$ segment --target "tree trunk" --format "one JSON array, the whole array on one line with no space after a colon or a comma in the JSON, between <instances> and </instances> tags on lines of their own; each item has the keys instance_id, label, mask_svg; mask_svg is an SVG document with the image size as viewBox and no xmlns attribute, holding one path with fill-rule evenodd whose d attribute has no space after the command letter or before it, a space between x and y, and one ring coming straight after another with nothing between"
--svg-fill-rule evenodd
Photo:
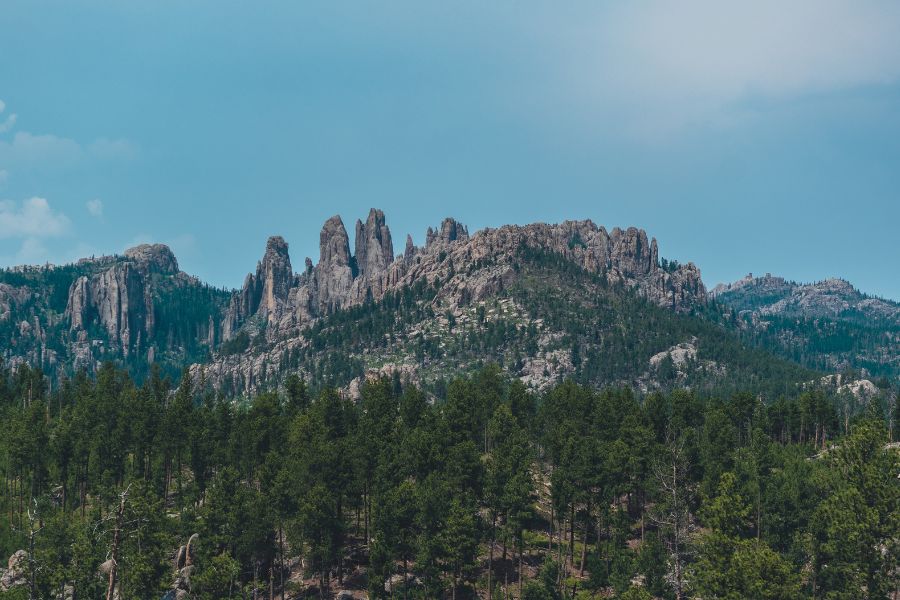
<instances>
[{"instance_id":1,"label":"tree trunk","mask_svg":"<svg viewBox=\"0 0 900 600\"><path fill-rule=\"evenodd\" d=\"M285 593L284 574L285 570L284 561L284 548L283 527L281 523L279 523L279 538L280 560L280 578L281 596L281 600L285 600Z\"/></svg>"},{"instance_id":2,"label":"tree trunk","mask_svg":"<svg viewBox=\"0 0 900 600\"><path fill-rule=\"evenodd\" d=\"M584 573L586 558L586 550L588 543L589 530L590 512L590 502L587 503L584 523L584 537L579 570L579 577L583 577Z\"/></svg>"},{"instance_id":3,"label":"tree trunk","mask_svg":"<svg viewBox=\"0 0 900 600\"><path fill-rule=\"evenodd\" d=\"M569 544L567 564L568 564L570 568L574 568L574 550L575 528L575 504L573 500L570 512L569 537Z\"/></svg>"},{"instance_id":4,"label":"tree trunk","mask_svg":"<svg viewBox=\"0 0 900 600\"><path fill-rule=\"evenodd\" d=\"M491 537L489 551L488 576L487 582L488 592L487 600L492 600L492 581L493 555L495 536L496 516L492 516Z\"/></svg>"},{"instance_id":5,"label":"tree trunk","mask_svg":"<svg viewBox=\"0 0 900 600\"><path fill-rule=\"evenodd\" d=\"M111 564L107 589L106 600L112 600L116 583L118 554L126 500L127 499L128 489L126 488L120 495L120 502L116 517L116 523L114 531L111 553Z\"/></svg>"},{"instance_id":6,"label":"tree trunk","mask_svg":"<svg viewBox=\"0 0 900 600\"><path fill-rule=\"evenodd\" d=\"M518 598L521 599L522 597L523 581L523 557L524 547L523 532L521 529L518 536L519 552L518 584Z\"/></svg>"},{"instance_id":7,"label":"tree trunk","mask_svg":"<svg viewBox=\"0 0 900 600\"><path fill-rule=\"evenodd\" d=\"M551 506L550 517L548 527L548 547L547 549L548 553L552 553L553 535L553 525L555 516L552 501L551 502Z\"/></svg>"},{"instance_id":8,"label":"tree trunk","mask_svg":"<svg viewBox=\"0 0 900 600\"><path fill-rule=\"evenodd\" d=\"M364 529L365 545L368 546L369 542L369 525L371 506L371 500L369 492L369 486L367 481L364 487L365 516Z\"/></svg>"}]
</instances>

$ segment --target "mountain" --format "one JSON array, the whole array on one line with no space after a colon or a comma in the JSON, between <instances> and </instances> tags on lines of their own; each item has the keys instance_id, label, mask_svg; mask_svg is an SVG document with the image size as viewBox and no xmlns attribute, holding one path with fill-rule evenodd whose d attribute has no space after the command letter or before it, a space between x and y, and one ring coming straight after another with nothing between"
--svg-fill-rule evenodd
<instances>
[{"instance_id":1,"label":"mountain","mask_svg":"<svg viewBox=\"0 0 900 600\"><path fill-rule=\"evenodd\" d=\"M115 256L88 259L66 266L20 267L0 272L0 332L11 342L3 348L3 360L14 365L27 361L58 377L96 370L102 361L116 361L141 378L154 362L173 375L189 364L195 382L235 396L278 385L288 373L298 373L314 385L334 384L354 392L368 376L393 373L439 391L448 373L469 372L494 361L537 390L571 377L592 385L629 384L648 390L677 385L715 387L743 385L776 393L813 376L807 370L754 348L719 312L718 295L711 302L697 266L660 259L657 241L638 228L608 230L589 221L504 226L472 232L451 217L426 232L424 245L418 248L407 235L403 252L395 254L392 235L383 212L373 208L365 220L355 221L353 246L340 215L327 219L320 233L318 262L307 258L297 273L283 237L269 237L262 256L239 290L227 291L211 287L180 271L172 251L161 245L142 245Z\"/></svg>"},{"instance_id":2,"label":"mountain","mask_svg":"<svg viewBox=\"0 0 900 600\"><path fill-rule=\"evenodd\" d=\"M734 283L716 286L710 293L711 298L729 307L734 313L734 322L748 342L764 347L814 369L831 372L852 370L863 371L874 377L897 377L900 373L900 303L865 295L843 279L831 279L809 284L801 284L767 274L763 278L750 275Z\"/></svg>"}]
</instances>

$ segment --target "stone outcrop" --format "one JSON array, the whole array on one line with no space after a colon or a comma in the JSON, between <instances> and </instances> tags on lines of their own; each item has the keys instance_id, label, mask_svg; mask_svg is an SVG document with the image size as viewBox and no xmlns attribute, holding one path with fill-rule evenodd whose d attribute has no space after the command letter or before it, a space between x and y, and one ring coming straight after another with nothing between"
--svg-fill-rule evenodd
<instances>
[{"instance_id":1,"label":"stone outcrop","mask_svg":"<svg viewBox=\"0 0 900 600\"><path fill-rule=\"evenodd\" d=\"M0 283L0 323L10 319L14 309L22 306L31 298L32 294L27 288L13 286L5 283Z\"/></svg>"},{"instance_id":2,"label":"stone outcrop","mask_svg":"<svg viewBox=\"0 0 900 600\"><path fill-rule=\"evenodd\" d=\"M314 270L313 280L315 301L313 307L317 315L340 308L346 305L354 277L349 246L349 239L341 217L336 215L326 221L320 233L320 260Z\"/></svg>"},{"instance_id":3,"label":"stone outcrop","mask_svg":"<svg viewBox=\"0 0 900 600\"><path fill-rule=\"evenodd\" d=\"M104 328L111 344L116 345L127 356L141 331L146 331L152 328L152 315L147 312L146 307L149 291L141 271L135 264L126 261L119 263L90 277L82 276L71 285L65 316L70 320L70 329L74 331L85 329L95 323Z\"/></svg>"},{"instance_id":4,"label":"stone outcrop","mask_svg":"<svg viewBox=\"0 0 900 600\"><path fill-rule=\"evenodd\" d=\"M80 264L88 265L93 263L101 267L91 274L78 277L70 286L64 315L69 323L69 330L76 333L98 326L105 330L108 343L127 357L134 347L153 335L156 322L153 299L155 277L160 276L178 279L180 283L185 283L189 278L178 270L178 263L172 251L164 244L144 244L125 250L123 257L103 257L94 261L84 261Z\"/></svg>"},{"instance_id":5,"label":"stone outcrop","mask_svg":"<svg viewBox=\"0 0 900 600\"><path fill-rule=\"evenodd\" d=\"M466 226L452 218L444 218L437 229L428 228L423 246L416 246L408 235L401 256L395 256L392 232L382 211L371 208L365 220L355 221L355 238L352 244L340 215L327 219L320 232L318 262L305 258L301 273L294 273L287 242L279 236L268 238L262 258L235 292L212 289L182 272L170 248L160 244L143 244L126 250L122 255L85 259L54 274L54 267L22 269L22 278L35 284L0 283L0 320L14 336L0 357L10 365L28 362L69 375L75 368L92 370L104 360L122 361L127 366L156 361L176 368L190 357L203 357L221 350L222 342L246 333L250 348L243 338L212 359L206 370L213 383L228 378L243 381L248 390L282 366L310 342L303 334L305 328L337 310L383 299L386 294L425 284L438 291L425 313L457 312L502 295L516 282L523 263L545 252L562 257L614 286L632 290L656 304L686 312L707 299L697 267L660 261L657 241L638 228L607 230L589 221L567 221L557 224L509 225L470 233ZM60 280L68 287L64 310L56 286Z\"/></svg>"},{"instance_id":6,"label":"stone outcrop","mask_svg":"<svg viewBox=\"0 0 900 600\"><path fill-rule=\"evenodd\" d=\"M124 253L125 258L130 260L142 270L166 274L175 274L179 272L179 268L176 258L170 248L163 244L143 244L127 249Z\"/></svg>"},{"instance_id":7,"label":"stone outcrop","mask_svg":"<svg viewBox=\"0 0 900 600\"><path fill-rule=\"evenodd\" d=\"M426 248L436 245L446 245L456 241L464 241L468 239L469 235L466 227L454 219L448 217L443 220L439 230L434 230L429 226L426 235Z\"/></svg>"},{"instance_id":8,"label":"stone outcrop","mask_svg":"<svg viewBox=\"0 0 900 600\"><path fill-rule=\"evenodd\" d=\"M355 255L359 277L380 276L394 260L392 239L390 231L385 222L385 217L383 211L372 208L364 225L359 219L356 224Z\"/></svg>"},{"instance_id":9,"label":"stone outcrop","mask_svg":"<svg viewBox=\"0 0 900 600\"><path fill-rule=\"evenodd\" d=\"M803 349L803 360L808 366L820 370L824 367L836 372L852 369L870 369L876 364L883 374L900 373L900 337L893 333L900 329L900 303L863 294L845 280L834 278L807 284L794 282L767 273L763 276L748 275L734 283L718 285L709 292L711 298L727 307L737 317L735 321L740 329L759 331L772 347L785 351L790 356L796 356L798 349ZM836 327L843 330L840 335L845 342L838 346L823 347L820 340L834 337Z\"/></svg>"},{"instance_id":10,"label":"stone outcrop","mask_svg":"<svg viewBox=\"0 0 900 600\"><path fill-rule=\"evenodd\" d=\"M293 282L293 272L288 252L288 245L281 236L273 236L268 239L263 257L258 263L255 273L248 274L240 292L232 298L223 322L223 339L230 339L238 327L248 318L258 314L269 323L276 321L280 316L288 299Z\"/></svg>"},{"instance_id":11,"label":"stone outcrop","mask_svg":"<svg viewBox=\"0 0 900 600\"><path fill-rule=\"evenodd\" d=\"M167 600L184 600L190 598L191 586L191 580L194 570L194 561L196 557L197 544L199 539L198 534L193 534L185 545L180 546L176 552L173 563L174 569L174 580L171 588L164 597Z\"/></svg>"},{"instance_id":12,"label":"stone outcrop","mask_svg":"<svg viewBox=\"0 0 900 600\"><path fill-rule=\"evenodd\" d=\"M18 550L10 556L6 570L0 571L0 591L5 592L10 590L15 587L27 585L28 553L23 550Z\"/></svg>"},{"instance_id":13,"label":"stone outcrop","mask_svg":"<svg viewBox=\"0 0 900 600\"><path fill-rule=\"evenodd\" d=\"M49 351L41 338L50 330L55 338L67 342L65 362L60 367L92 370L103 360L115 360L134 356L145 357L150 363L157 352L153 345L161 344L174 358L183 346L183 337L214 342L221 317L217 304L214 314L192 315L197 322L174 322L181 319L176 302L192 302L198 297L216 295L197 293L207 288L196 279L180 271L175 256L167 246L160 244L143 244L129 249L121 255L83 259L73 266L62 267L77 273L68 288L65 307L61 315L47 303L50 296L42 290L35 297L26 287L6 295L0 285L0 321L3 317L3 305L21 305L23 299L36 298L35 306L30 309L35 319L27 336L44 345L34 350L34 354L40 351L38 363L48 367L56 366L55 351ZM41 274L51 274L56 268L51 266L41 271L30 271L37 292L40 288ZM164 332L158 329L159 310L161 306L166 319ZM172 330L180 330L181 340L172 335ZM57 275L53 285L62 279ZM4 304L4 296L12 299ZM185 295L178 291L192 291Z\"/></svg>"},{"instance_id":14,"label":"stone outcrop","mask_svg":"<svg viewBox=\"0 0 900 600\"><path fill-rule=\"evenodd\" d=\"M716 285L709 293L711 298L719 299L739 309L751 307L761 315L840 318L849 313L858 313L870 319L883 319L892 320L900 324L900 304L879 298L867 296L855 288L847 280L832 278L808 284L797 283L769 274L755 278L752 273L733 283Z\"/></svg>"}]
</instances>

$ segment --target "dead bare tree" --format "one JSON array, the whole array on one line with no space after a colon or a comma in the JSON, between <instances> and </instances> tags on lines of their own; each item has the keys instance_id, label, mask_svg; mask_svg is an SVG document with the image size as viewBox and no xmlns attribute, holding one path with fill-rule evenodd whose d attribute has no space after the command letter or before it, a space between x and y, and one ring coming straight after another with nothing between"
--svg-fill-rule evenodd
<instances>
[{"instance_id":1,"label":"dead bare tree","mask_svg":"<svg viewBox=\"0 0 900 600\"><path fill-rule=\"evenodd\" d=\"M124 518L127 500L131 483L119 495L119 505L115 513L107 516L95 525L94 529L97 539L104 538L107 534L112 533L112 538L108 560L103 564L104 570L108 576L108 584L106 596L106 600L113 600L118 576L118 565L121 543L123 538ZM103 525L110 521L114 522L111 530L102 529Z\"/></svg>"},{"instance_id":2,"label":"dead bare tree","mask_svg":"<svg viewBox=\"0 0 900 600\"><path fill-rule=\"evenodd\" d=\"M685 565L689 554L688 539L691 531L692 517L690 510L690 496L691 492L688 476L688 462L684 450L684 439L670 434L662 456L653 463L653 470L659 496L656 504L649 514L650 519L659 526L668 554L668 581L672 585L678 600L683 600L686 596Z\"/></svg>"},{"instance_id":3,"label":"dead bare tree","mask_svg":"<svg viewBox=\"0 0 900 600\"><path fill-rule=\"evenodd\" d=\"M38 511L38 504L36 499L32 498L33 508L29 508L27 512L29 521L29 549L28 553L29 575L29 600L37 600L36 579L39 568L36 561L35 554L35 540L42 527ZM37 522L38 526L34 527Z\"/></svg>"}]
</instances>

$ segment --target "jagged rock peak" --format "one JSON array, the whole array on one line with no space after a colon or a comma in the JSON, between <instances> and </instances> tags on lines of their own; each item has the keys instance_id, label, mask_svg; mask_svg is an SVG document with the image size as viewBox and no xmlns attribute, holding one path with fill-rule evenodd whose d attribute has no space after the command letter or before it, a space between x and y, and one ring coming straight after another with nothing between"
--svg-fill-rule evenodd
<instances>
[{"instance_id":1,"label":"jagged rock peak","mask_svg":"<svg viewBox=\"0 0 900 600\"><path fill-rule=\"evenodd\" d=\"M430 226L426 234L426 247L430 246L435 243L444 244L448 244L455 241L464 241L468 239L469 235L467 227L459 222L452 218L448 217L443 220L439 231L435 231Z\"/></svg>"},{"instance_id":2,"label":"jagged rock peak","mask_svg":"<svg viewBox=\"0 0 900 600\"><path fill-rule=\"evenodd\" d=\"M627 277L631 277L649 273L655 269L658 251L655 247L651 247L645 231L631 226L625 230L615 227L610 235L611 251L611 257L621 273Z\"/></svg>"},{"instance_id":3,"label":"jagged rock peak","mask_svg":"<svg viewBox=\"0 0 900 600\"><path fill-rule=\"evenodd\" d=\"M288 243L280 236L270 236L267 241L264 262L271 256L282 256L286 258L288 257Z\"/></svg>"},{"instance_id":4,"label":"jagged rock peak","mask_svg":"<svg viewBox=\"0 0 900 600\"><path fill-rule=\"evenodd\" d=\"M242 294L242 301L246 317L258 312L273 318L278 312L281 305L288 297L293 280L293 273L288 252L288 244L281 236L273 236L268 238L263 259L258 263L255 275L249 275L245 282Z\"/></svg>"},{"instance_id":5,"label":"jagged rock peak","mask_svg":"<svg viewBox=\"0 0 900 600\"><path fill-rule=\"evenodd\" d=\"M139 265L155 271L166 273L177 273L179 269L176 257L169 247L164 244L142 244L125 250L124 255L126 258L135 262Z\"/></svg>"},{"instance_id":6,"label":"jagged rock peak","mask_svg":"<svg viewBox=\"0 0 900 600\"><path fill-rule=\"evenodd\" d=\"M404 258L408 260L408 259L412 258L415 253L416 249L413 242L411 235L407 234L406 243L404 253Z\"/></svg>"},{"instance_id":7,"label":"jagged rock peak","mask_svg":"<svg viewBox=\"0 0 900 600\"><path fill-rule=\"evenodd\" d=\"M393 260L393 246L390 231L385 222L384 213L380 210L372 208L364 225L359 219L356 224L355 249L355 255L360 277L384 272Z\"/></svg>"},{"instance_id":8,"label":"jagged rock peak","mask_svg":"<svg viewBox=\"0 0 900 600\"><path fill-rule=\"evenodd\" d=\"M320 265L350 265L350 261L349 238L340 215L334 215L325 222L320 233Z\"/></svg>"},{"instance_id":9,"label":"jagged rock peak","mask_svg":"<svg viewBox=\"0 0 900 600\"><path fill-rule=\"evenodd\" d=\"M341 307L347 302L354 277L349 246L349 239L342 220L339 215L335 215L326 221L320 233L320 260L314 271L315 291L315 298L312 303L313 312L320 314Z\"/></svg>"},{"instance_id":10,"label":"jagged rock peak","mask_svg":"<svg viewBox=\"0 0 900 600\"><path fill-rule=\"evenodd\" d=\"M267 239L266 250L262 261L257 270L257 278L263 281L263 300L270 304L269 309L273 308L271 304L276 298L283 300L287 298L293 279L293 272L288 251L288 244L281 236L273 236Z\"/></svg>"}]
</instances>

